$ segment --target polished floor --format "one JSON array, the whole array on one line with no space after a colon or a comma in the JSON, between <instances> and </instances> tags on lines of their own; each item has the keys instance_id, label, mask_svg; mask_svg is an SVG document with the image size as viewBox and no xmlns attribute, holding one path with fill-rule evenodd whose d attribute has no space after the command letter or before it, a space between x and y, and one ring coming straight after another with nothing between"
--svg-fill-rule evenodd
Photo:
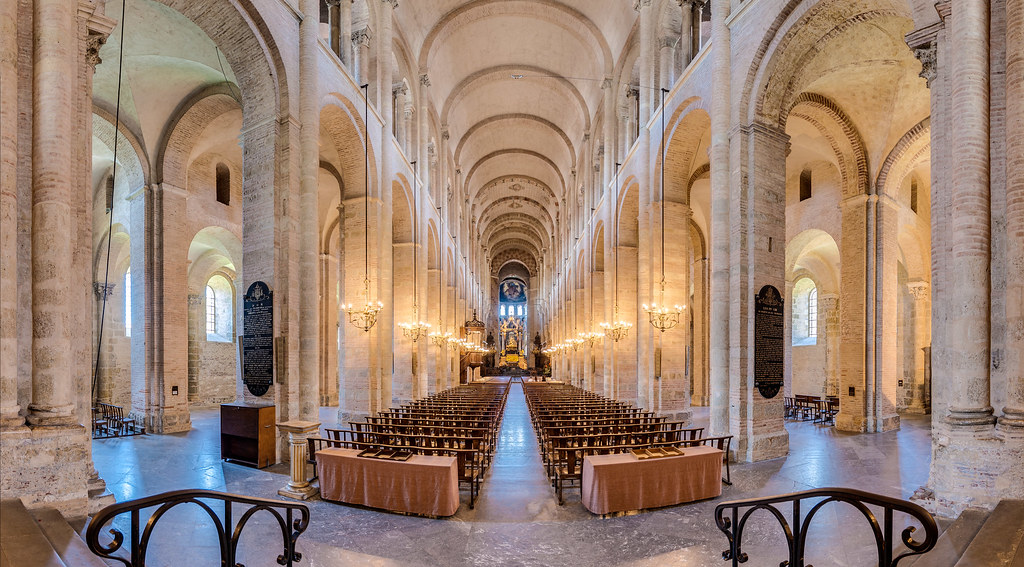
<instances>
[{"instance_id":1,"label":"polished floor","mask_svg":"<svg viewBox=\"0 0 1024 567\"><path fill-rule=\"evenodd\" d=\"M312 522L298 542L304 556L299 566L372 565L531 565L729 566L720 556L727 540L714 524L713 511L718 502L831 486L850 487L906 499L926 482L930 460L929 418L904 416L902 430L878 434L847 434L807 422L786 424L790 434L790 456L768 462L732 465L733 486L724 486L721 498L608 519L593 516L580 505L578 491L568 491L565 505L558 506L541 464L537 443L520 384L512 384L496 454L474 510L468 509L468 492L463 490L463 505L453 518L429 519L379 512L316 500L310 502ZM101 440L93 442L97 470L119 501L183 488L203 488L274 498L287 481L287 468L281 465L259 470L220 461L218 409L195 410L192 431L182 434ZM822 566L867 566L876 564L869 525L851 508L830 503L811 533L807 563ZM218 565L216 538L210 535L209 524L194 507L173 509L156 529L149 566ZM749 566L777 566L785 557L784 536L765 512L750 524L744 539ZM243 536L243 563L248 567L276 565L278 535L267 517L247 530ZM336 407L321 410L325 425L336 425ZM696 408L695 425L707 425L707 408Z\"/></svg>"}]
</instances>

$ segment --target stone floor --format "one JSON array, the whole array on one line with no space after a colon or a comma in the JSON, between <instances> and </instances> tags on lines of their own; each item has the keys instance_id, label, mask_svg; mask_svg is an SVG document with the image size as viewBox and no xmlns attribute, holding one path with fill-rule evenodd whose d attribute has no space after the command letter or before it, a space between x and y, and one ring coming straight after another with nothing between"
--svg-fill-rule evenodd
<instances>
[{"instance_id":1,"label":"stone floor","mask_svg":"<svg viewBox=\"0 0 1024 567\"><path fill-rule=\"evenodd\" d=\"M727 541L712 521L714 506L723 501L831 486L850 487L906 499L927 480L930 458L929 418L904 416L900 431L877 434L848 434L807 422L786 424L790 434L790 455L782 460L732 466L733 486L724 486L721 498L610 519L596 518L581 506L578 491L568 491L565 506L558 506L544 473L520 384L513 384L501 430L498 449L474 510L468 509L468 492L463 490L463 505L452 519L427 519L373 511L316 500L309 503L313 520L298 542L304 557L299 566L356 565L558 565L701 566L730 565L720 557ZM95 467L119 501L176 489L201 488L272 498L287 481L287 468L281 465L259 470L220 461L218 409L195 410L190 433L94 441ZM820 566L876 565L869 525L850 507L829 503L811 531L806 562ZM173 509L155 530L149 566L218 565L216 540L198 507ZM762 518L752 519L743 540L749 566L777 566L786 556L781 528L762 511ZM246 530L241 547L251 550L241 561L248 567L275 566L279 537L268 516ZM695 425L707 425L707 408L695 408ZM336 407L320 411L325 423L336 422Z\"/></svg>"}]
</instances>

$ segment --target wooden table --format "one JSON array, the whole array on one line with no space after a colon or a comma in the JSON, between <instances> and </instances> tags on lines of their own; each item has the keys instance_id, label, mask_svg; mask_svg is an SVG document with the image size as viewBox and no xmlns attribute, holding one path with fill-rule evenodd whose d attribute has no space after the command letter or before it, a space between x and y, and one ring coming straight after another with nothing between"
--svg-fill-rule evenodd
<instances>
[{"instance_id":1,"label":"wooden table","mask_svg":"<svg viewBox=\"0 0 1024 567\"><path fill-rule=\"evenodd\" d=\"M641 460L631 453L586 456L584 460L581 485L582 503L591 513L604 514L654 508L721 496L721 472L723 460L723 452L712 446L685 447L681 456L653 458Z\"/></svg>"},{"instance_id":2,"label":"wooden table","mask_svg":"<svg viewBox=\"0 0 1024 567\"><path fill-rule=\"evenodd\" d=\"M362 457L358 457L359 450L334 447L316 451L316 457L321 495L323 499L412 514L440 517L454 515L459 506L458 474L455 457L443 456L413 455L408 461L394 461Z\"/></svg>"}]
</instances>

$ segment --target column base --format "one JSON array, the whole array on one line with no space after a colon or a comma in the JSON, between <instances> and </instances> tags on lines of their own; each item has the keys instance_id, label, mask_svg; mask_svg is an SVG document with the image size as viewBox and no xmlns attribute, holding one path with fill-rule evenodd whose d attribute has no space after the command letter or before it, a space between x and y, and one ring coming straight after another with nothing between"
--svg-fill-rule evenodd
<instances>
[{"instance_id":1,"label":"column base","mask_svg":"<svg viewBox=\"0 0 1024 567\"><path fill-rule=\"evenodd\" d=\"M304 487L295 487L287 486L278 490L278 494L284 497L303 501L311 499L319 495L319 489L311 484L308 484Z\"/></svg>"},{"instance_id":2,"label":"column base","mask_svg":"<svg viewBox=\"0 0 1024 567\"><path fill-rule=\"evenodd\" d=\"M116 500L114 496L107 488L105 481L99 477L97 472L93 469L87 482L88 506L88 512L90 516L95 514L106 507L115 504Z\"/></svg>"},{"instance_id":3,"label":"column base","mask_svg":"<svg viewBox=\"0 0 1024 567\"><path fill-rule=\"evenodd\" d=\"M74 413L74 405L50 406L35 404L28 405L29 413L27 420L28 424L34 427L67 427L77 425Z\"/></svg>"},{"instance_id":4,"label":"column base","mask_svg":"<svg viewBox=\"0 0 1024 567\"><path fill-rule=\"evenodd\" d=\"M983 408L958 408L950 407L945 420L952 427L971 429L984 426L990 426L995 423L996 419L993 415L993 408L987 406Z\"/></svg>"},{"instance_id":5,"label":"column base","mask_svg":"<svg viewBox=\"0 0 1024 567\"><path fill-rule=\"evenodd\" d=\"M17 430L26 428L26 421L24 417L16 414L12 416L0 417L0 430Z\"/></svg>"},{"instance_id":6,"label":"column base","mask_svg":"<svg viewBox=\"0 0 1024 567\"><path fill-rule=\"evenodd\" d=\"M692 422L692 411L688 410L669 410L665 411L661 411L658 415L666 417L670 421L680 421L688 423Z\"/></svg>"},{"instance_id":7,"label":"column base","mask_svg":"<svg viewBox=\"0 0 1024 567\"><path fill-rule=\"evenodd\" d=\"M998 418L998 425L1000 429L1013 432L1024 432L1024 409L1005 407L1003 410L1003 415Z\"/></svg>"}]
</instances>

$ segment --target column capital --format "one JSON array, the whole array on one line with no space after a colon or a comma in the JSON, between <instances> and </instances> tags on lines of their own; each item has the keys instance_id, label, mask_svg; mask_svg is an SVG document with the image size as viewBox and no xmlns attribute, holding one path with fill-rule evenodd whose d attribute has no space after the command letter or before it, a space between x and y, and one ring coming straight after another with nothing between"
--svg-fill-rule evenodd
<instances>
[{"instance_id":1,"label":"column capital","mask_svg":"<svg viewBox=\"0 0 1024 567\"><path fill-rule=\"evenodd\" d=\"M116 286L116 283L94 282L93 287L94 294L96 295L97 300L102 300L109 299L113 292Z\"/></svg>"},{"instance_id":2,"label":"column capital","mask_svg":"<svg viewBox=\"0 0 1024 567\"><path fill-rule=\"evenodd\" d=\"M408 85L403 81L392 84L392 94L395 96L408 94Z\"/></svg>"},{"instance_id":3,"label":"column capital","mask_svg":"<svg viewBox=\"0 0 1024 567\"><path fill-rule=\"evenodd\" d=\"M351 40L354 45L360 47L369 47L373 36L372 29L368 26L359 30L353 31L351 35Z\"/></svg>"},{"instance_id":4,"label":"column capital","mask_svg":"<svg viewBox=\"0 0 1024 567\"><path fill-rule=\"evenodd\" d=\"M424 87L430 87L431 83L428 75L426 71L420 72L419 79L420 85Z\"/></svg>"},{"instance_id":5,"label":"column capital","mask_svg":"<svg viewBox=\"0 0 1024 567\"><path fill-rule=\"evenodd\" d=\"M601 89L609 89L612 87L613 83L613 79L610 77L604 77L601 84Z\"/></svg>"},{"instance_id":6,"label":"column capital","mask_svg":"<svg viewBox=\"0 0 1024 567\"><path fill-rule=\"evenodd\" d=\"M188 305L191 307L196 307L202 304L205 298L202 294L188 294Z\"/></svg>"},{"instance_id":7,"label":"column capital","mask_svg":"<svg viewBox=\"0 0 1024 567\"><path fill-rule=\"evenodd\" d=\"M907 283L908 290L913 296L916 301L922 301L930 298L930 286L928 282L924 281L914 281Z\"/></svg>"},{"instance_id":8,"label":"column capital","mask_svg":"<svg viewBox=\"0 0 1024 567\"><path fill-rule=\"evenodd\" d=\"M651 5L651 0L633 0L633 8L635 11L639 11L643 8L650 7Z\"/></svg>"},{"instance_id":9,"label":"column capital","mask_svg":"<svg viewBox=\"0 0 1024 567\"><path fill-rule=\"evenodd\" d=\"M390 6L393 9L397 9L398 5L399 5L398 0L381 0L382 4L386 6Z\"/></svg>"}]
</instances>

